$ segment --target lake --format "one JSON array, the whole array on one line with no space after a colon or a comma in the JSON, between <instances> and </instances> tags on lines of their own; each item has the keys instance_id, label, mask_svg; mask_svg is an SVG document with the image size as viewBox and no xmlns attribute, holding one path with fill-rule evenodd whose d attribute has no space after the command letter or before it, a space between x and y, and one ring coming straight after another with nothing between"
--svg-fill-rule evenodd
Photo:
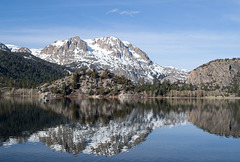
<instances>
[{"instance_id":1,"label":"lake","mask_svg":"<svg viewBox=\"0 0 240 162\"><path fill-rule=\"evenodd\" d=\"M240 156L239 152L240 144L240 100L192 100L188 99L160 100L123 101L115 100L97 100L89 99L85 100L75 99L66 99L52 100L46 103L30 98L0 98L0 161L110 161L219 161L240 161Z\"/></svg>"}]
</instances>

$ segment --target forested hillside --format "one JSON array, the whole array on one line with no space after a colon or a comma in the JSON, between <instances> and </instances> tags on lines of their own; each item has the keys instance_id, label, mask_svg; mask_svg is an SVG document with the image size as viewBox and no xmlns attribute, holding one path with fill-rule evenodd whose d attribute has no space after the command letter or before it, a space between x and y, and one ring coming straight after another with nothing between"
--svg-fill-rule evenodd
<instances>
[{"instance_id":1,"label":"forested hillside","mask_svg":"<svg viewBox=\"0 0 240 162\"><path fill-rule=\"evenodd\" d=\"M17 53L6 51L0 50L0 88L6 86L10 87L25 88L31 88L36 86L44 82L50 81L51 80L60 78L67 74L67 70L62 66L44 61L28 53Z\"/></svg>"}]
</instances>

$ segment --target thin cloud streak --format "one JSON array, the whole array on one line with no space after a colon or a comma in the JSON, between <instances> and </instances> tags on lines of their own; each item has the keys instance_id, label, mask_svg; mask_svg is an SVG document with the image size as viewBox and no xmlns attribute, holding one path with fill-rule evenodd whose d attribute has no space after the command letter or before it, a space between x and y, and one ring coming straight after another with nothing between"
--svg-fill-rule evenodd
<instances>
[{"instance_id":1,"label":"thin cloud streak","mask_svg":"<svg viewBox=\"0 0 240 162\"><path fill-rule=\"evenodd\" d=\"M118 14L123 15L127 15L132 16L136 14L140 13L140 11L123 11Z\"/></svg>"},{"instance_id":2,"label":"thin cloud streak","mask_svg":"<svg viewBox=\"0 0 240 162\"><path fill-rule=\"evenodd\" d=\"M118 9L113 9L109 11L105 14L107 14L116 13L120 15L134 16L135 15L140 13L140 11L134 11L124 10L122 11Z\"/></svg>"},{"instance_id":3,"label":"thin cloud streak","mask_svg":"<svg viewBox=\"0 0 240 162\"><path fill-rule=\"evenodd\" d=\"M119 9L113 9L109 11L108 10L107 14L114 13L119 11Z\"/></svg>"}]
</instances>

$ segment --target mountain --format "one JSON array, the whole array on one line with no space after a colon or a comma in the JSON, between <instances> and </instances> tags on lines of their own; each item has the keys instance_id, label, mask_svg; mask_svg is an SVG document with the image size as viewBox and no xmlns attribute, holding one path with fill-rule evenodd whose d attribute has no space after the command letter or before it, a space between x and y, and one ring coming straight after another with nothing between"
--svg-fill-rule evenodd
<instances>
[{"instance_id":1,"label":"mountain","mask_svg":"<svg viewBox=\"0 0 240 162\"><path fill-rule=\"evenodd\" d=\"M6 46L2 44L2 46L1 44L2 49L0 49L0 87L8 86L13 87L23 87L27 88L33 87L42 83L45 81L50 81L51 77L57 79L62 77L67 73L65 69L67 69L65 67L54 64L41 59L30 54L27 49L21 48L18 49L18 53L14 52L10 52Z\"/></svg>"},{"instance_id":2,"label":"mountain","mask_svg":"<svg viewBox=\"0 0 240 162\"><path fill-rule=\"evenodd\" d=\"M1 43L0 44L0 50L5 51L10 51L10 50L5 44Z\"/></svg>"},{"instance_id":3,"label":"mountain","mask_svg":"<svg viewBox=\"0 0 240 162\"><path fill-rule=\"evenodd\" d=\"M105 69L109 69L114 73L120 75L125 75L129 79L136 83L140 78L144 78L145 80L152 81L155 77L161 80L168 79L172 82L179 80L182 81L186 80L188 75L188 71L184 70L180 70L176 68L160 66L152 62L147 55L147 54L140 49L130 43L126 41L122 41L115 37L108 37L92 39L82 40L77 36L64 40L55 41L55 42L47 46L40 51L35 49L31 51L33 55L50 62L55 63L69 67L74 70L78 70L84 67L86 68Z\"/></svg>"},{"instance_id":4,"label":"mountain","mask_svg":"<svg viewBox=\"0 0 240 162\"><path fill-rule=\"evenodd\" d=\"M239 79L240 75L239 76L240 66L240 59L232 58L234 59L218 59L205 64L197 68L192 71L191 72L186 82L187 84L191 84L196 85L200 87L204 85L210 87L224 87L229 86L234 83L234 80Z\"/></svg>"}]
</instances>

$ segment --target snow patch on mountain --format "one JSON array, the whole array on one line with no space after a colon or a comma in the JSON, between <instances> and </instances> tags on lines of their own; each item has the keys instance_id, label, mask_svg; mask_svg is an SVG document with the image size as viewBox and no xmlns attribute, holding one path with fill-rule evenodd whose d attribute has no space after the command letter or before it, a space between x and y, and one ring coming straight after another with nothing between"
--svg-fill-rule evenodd
<instances>
[{"instance_id":1,"label":"snow patch on mountain","mask_svg":"<svg viewBox=\"0 0 240 162\"><path fill-rule=\"evenodd\" d=\"M33 48L29 48L31 51L33 55L40 55L42 49L38 48L39 49Z\"/></svg>"},{"instance_id":2,"label":"snow patch on mountain","mask_svg":"<svg viewBox=\"0 0 240 162\"><path fill-rule=\"evenodd\" d=\"M10 44L6 44L6 45L11 51L12 52L16 52L22 47L19 47L15 45Z\"/></svg>"},{"instance_id":3,"label":"snow patch on mountain","mask_svg":"<svg viewBox=\"0 0 240 162\"><path fill-rule=\"evenodd\" d=\"M11 52L25 52L30 53L34 55L35 55L35 56L40 54L42 49L38 48L40 49L33 48L29 48L21 47L14 45L10 44L6 44L6 45Z\"/></svg>"}]
</instances>

